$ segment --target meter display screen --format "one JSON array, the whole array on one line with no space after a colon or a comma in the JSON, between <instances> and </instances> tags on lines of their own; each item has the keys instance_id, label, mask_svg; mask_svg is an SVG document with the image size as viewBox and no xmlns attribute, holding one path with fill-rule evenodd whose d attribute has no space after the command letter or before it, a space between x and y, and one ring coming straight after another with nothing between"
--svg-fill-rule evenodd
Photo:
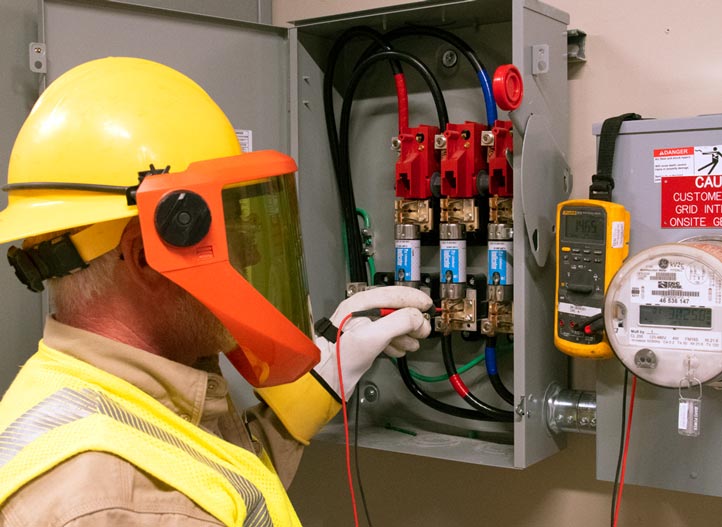
<instances>
[{"instance_id":1,"label":"meter display screen","mask_svg":"<svg viewBox=\"0 0 722 527\"><path fill-rule=\"evenodd\" d=\"M712 328L712 308L706 308L687 307L669 306L659 306L641 305L639 311L639 324L644 325L677 326L700 328Z\"/></svg>"},{"instance_id":2,"label":"meter display screen","mask_svg":"<svg viewBox=\"0 0 722 527\"><path fill-rule=\"evenodd\" d=\"M580 240L604 241L605 231L605 223L603 218L597 215L577 214L564 215L564 232L565 238Z\"/></svg>"}]
</instances>

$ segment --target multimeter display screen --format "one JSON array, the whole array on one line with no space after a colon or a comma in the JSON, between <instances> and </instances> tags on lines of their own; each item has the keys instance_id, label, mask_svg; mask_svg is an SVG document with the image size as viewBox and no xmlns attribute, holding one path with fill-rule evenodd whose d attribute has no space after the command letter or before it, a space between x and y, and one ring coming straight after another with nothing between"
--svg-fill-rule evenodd
<instances>
[{"instance_id":1,"label":"multimeter display screen","mask_svg":"<svg viewBox=\"0 0 722 527\"><path fill-rule=\"evenodd\" d=\"M581 240L603 241L605 235L604 220L601 216L582 214L571 214L564 216L564 232L565 238Z\"/></svg>"},{"instance_id":2,"label":"multimeter display screen","mask_svg":"<svg viewBox=\"0 0 722 527\"><path fill-rule=\"evenodd\" d=\"M641 305L639 312L639 324L645 325L680 326L698 328L711 328L712 324L712 310L708 308L680 307L676 306L657 306Z\"/></svg>"}]
</instances>

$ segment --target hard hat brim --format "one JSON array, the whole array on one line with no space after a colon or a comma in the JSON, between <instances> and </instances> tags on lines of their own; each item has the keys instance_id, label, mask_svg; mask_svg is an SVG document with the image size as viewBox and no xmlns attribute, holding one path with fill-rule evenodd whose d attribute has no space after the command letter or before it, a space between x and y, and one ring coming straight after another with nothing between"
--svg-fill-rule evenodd
<instances>
[{"instance_id":1,"label":"hard hat brim","mask_svg":"<svg viewBox=\"0 0 722 527\"><path fill-rule=\"evenodd\" d=\"M15 241L50 232L58 232L96 223L137 216L137 207L128 205L125 196L89 192L32 190L15 190L10 193L8 207L0 213L0 243Z\"/></svg>"}]
</instances>

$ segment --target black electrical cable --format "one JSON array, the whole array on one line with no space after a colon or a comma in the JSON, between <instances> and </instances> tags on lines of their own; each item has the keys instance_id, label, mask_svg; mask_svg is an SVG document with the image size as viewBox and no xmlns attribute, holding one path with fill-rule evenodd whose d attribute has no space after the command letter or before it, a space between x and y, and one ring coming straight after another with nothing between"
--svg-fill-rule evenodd
<instances>
[{"instance_id":1,"label":"black electrical cable","mask_svg":"<svg viewBox=\"0 0 722 527\"><path fill-rule=\"evenodd\" d=\"M409 64L420 73L430 88L439 120L440 129L445 129L448 122L448 114L441 90L436 80L426 66L418 59L410 55L393 51L383 51L373 55L361 63L354 71L349 81L344 95L340 123L339 168L339 177L344 183L339 185L342 191L346 190L346 198L350 203L354 214L345 209L344 213L349 251L349 258L352 281L365 281L366 271L360 248L362 243L360 232L356 227L355 204L353 200L353 192L349 153L349 123L354 93L366 73L372 66L381 61L395 60ZM358 248L358 262L352 259L351 248Z\"/></svg>"},{"instance_id":2,"label":"black electrical cable","mask_svg":"<svg viewBox=\"0 0 722 527\"><path fill-rule=\"evenodd\" d=\"M505 422L513 422L514 418L514 412L500 409L486 403L473 395L463 382L458 374L453 356L453 352L451 344L451 335L443 335L441 339L444 364L451 383L459 394L470 406L486 416L490 419Z\"/></svg>"},{"instance_id":3,"label":"black electrical cable","mask_svg":"<svg viewBox=\"0 0 722 527\"><path fill-rule=\"evenodd\" d=\"M445 30L435 27L410 25L398 28L383 35L384 39L390 43L395 40L410 36L428 36L440 39L455 47L463 54L474 70L481 84L482 90L484 97L488 123L489 127L493 126L494 122L497 118L496 104L493 95L488 73L478 55L468 43L454 34ZM369 46L359 60L359 63L370 55L377 48Z\"/></svg>"},{"instance_id":4,"label":"black electrical cable","mask_svg":"<svg viewBox=\"0 0 722 527\"><path fill-rule=\"evenodd\" d=\"M466 42L453 33L437 27L409 25L397 28L384 34L384 39L389 42L402 37L419 35L436 37L445 41L455 47L463 53L476 72L485 70L485 67L472 47Z\"/></svg>"},{"instance_id":5,"label":"black electrical cable","mask_svg":"<svg viewBox=\"0 0 722 527\"><path fill-rule=\"evenodd\" d=\"M621 431L620 443L613 490L611 506L611 516L610 525L614 527L614 518L615 514L618 490L625 441L627 394L628 377L629 373L625 366L624 376L622 400Z\"/></svg>"},{"instance_id":6,"label":"black electrical cable","mask_svg":"<svg viewBox=\"0 0 722 527\"><path fill-rule=\"evenodd\" d=\"M334 43L327 59L327 67L323 85L323 97L326 125L333 166L340 198L349 256L349 276L352 281L367 281L366 269L361 247L362 242L356 218L356 207L352 184L349 171L344 172L341 167L339 148L339 142L333 100L333 89L335 68L342 49L351 39L358 37L371 38L381 49L391 49L380 33L370 28L360 26L351 28L342 34ZM360 403L360 395L357 391L354 436L354 459L357 483L368 525L372 526L361 476L360 465L358 457L358 443ZM393 75L403 75L402 69L398 61L390 60ZM348 157L347 153L344 158Z\"/></svg>"},{"instance_id":7,"label":"black electrical cable","mask_svg":"<svg viewBox=\"0 0 722 527\"><path fill-rule=\"evenodd\" d=\"M349 29L342 34L334 43L327 58L327 67L324 78L323 85L323 97L326 125L334 166L338 166L338 137L333 100L333 84L336 65L342 49L347 45L350 40L359 37L365 37L374 41L376 45L371 47L375 50L379 48L390 50L390 46L382 34L366 26L357 26ZM396 61L392 61L391 64L393 74L402 72L400 64Z\"/></svg>"},{"instance_id":8,"label":"black electrical cable","mask_svg":"<svg viewBox=\"0 0 722 527\"><path fill-rule=\"evenodd\" d=\"M362 503L368 526L373 527L367 505L367 502L364 489L362 482L362 477L360 469L360 465L358 455L358 439L359 427L360 401L361 395L359 386L357 384L355 391L355 399L354 432L354 459L356 478L360 493Z\"/></svg>"},{"instance_id":9,"label":"black electrical cable","mask_svg":"<svg viewBox=\"0 0 722 527\"><path fill-rule=\"evenodd\" d=\"M492 386L497 393L504 401L513 406L514 404L514 395L505 386L498 372L496 358L496 337L488 337L486 342L485 353L485 363L488 376Z\"/></svg>"},{"instance_id":10,"label":"black electrical cable","mask_svg":"<svg viewBox=\"0 0 722 527\"><path fill-rule=\"evenodd\" d=\"M369 68L380 61L394 59L412 66L422 77L431 92L436 110L440 130L445 130L448 123L448 112L440 86L431 72L426 65L413 55L396 51L382 51L374 54L364 60L355 68L344 95L344 101L342 109L340 125L341 136L340 140L342 149L345 140L348 144L348 123L350 116L353 94ZM344 131L347 136L344 138Z\"/></svg>"},{"instance_id":11,"label":"black electrical cable","mask_svg":"<svg viewBox=\"0 0 722 527\"><path fill-rule=\"evenodd\" d=\"M348 250L350 280L354 282L367 282L367 275L364 256L362 250L362 241L357 222L355 201L352 184L350 178L350 171L344 170L346 155L342 155L340 148L336 123L333 100L333 83L336 64L343 48L352 38L365 37L374 41L377 46L383 49L391 49L380 33L368 27L360 26L351 28L342 34L334 43L328 57L327 68L323 84L323 97L327 132L334 170L339 191L340 199ZM399 61L390 60L392 73L397 74L402 73Z\"/></svg>"},{"instance_id":12,"label":"black electrical cable","mask_svg":"<svg viewBox=\"0 0 722 527\"><path fill-rule=\"evenodd\" d=\"M411 375L406 357L397 358L397 366L404 383L409 390L419 401L432 408L443 413L456 417L481 421L492 421L489 417L477 411L470 409L462 408L447 404L434 398L422 390L414 380Z\"/></svg>"}]
</instances>

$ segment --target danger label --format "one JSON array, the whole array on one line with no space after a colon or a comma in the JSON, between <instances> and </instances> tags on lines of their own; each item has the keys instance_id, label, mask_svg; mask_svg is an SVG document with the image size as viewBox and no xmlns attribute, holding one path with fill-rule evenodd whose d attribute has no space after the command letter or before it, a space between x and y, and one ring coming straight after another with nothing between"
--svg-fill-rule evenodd
<instances>
[{"instance_id":1,"label":"danger label","mask_svg":"<svg viewBox=\"0 0 722 527\"><path fill-rule=\"evenodd\" d=\"M661 148L654 150L654 181L661 184L661 228L718 228L722 226L722 145L697 146Z\"/></svg>"},{"instance_id":2,"label":"danger label","mask_svg":"<svg viewBox=\"0 0 722 527\"><path fill-rule=\"evenodd\" d=\"M661 228L717 228L722 227L722 176L708 175L704 176L663 177L661 187Z\"/></svg>"},{"instance_id":3,"label":"danger label","mask_svg":"<svg viewBox=\"0 0 722 527\"><path fill-rule=\"evenodd\" d=\"M655 183L659 183L662 177L671 176L685 176L694 174L694 147L688 147L654 149L654 177Z\"/></svg>"},{"instance_id":4,"label":"danger label","mask_svg":"<svg viewBox=\"0 0 722 527\"><path fill-rule=\"evenodd\" d=\"M674 177L698 175L722 175L722 145L713 145L709 146L691 146L654 149L654 183L659 183L663 177Z\"/></svg>"}]
</instances>

